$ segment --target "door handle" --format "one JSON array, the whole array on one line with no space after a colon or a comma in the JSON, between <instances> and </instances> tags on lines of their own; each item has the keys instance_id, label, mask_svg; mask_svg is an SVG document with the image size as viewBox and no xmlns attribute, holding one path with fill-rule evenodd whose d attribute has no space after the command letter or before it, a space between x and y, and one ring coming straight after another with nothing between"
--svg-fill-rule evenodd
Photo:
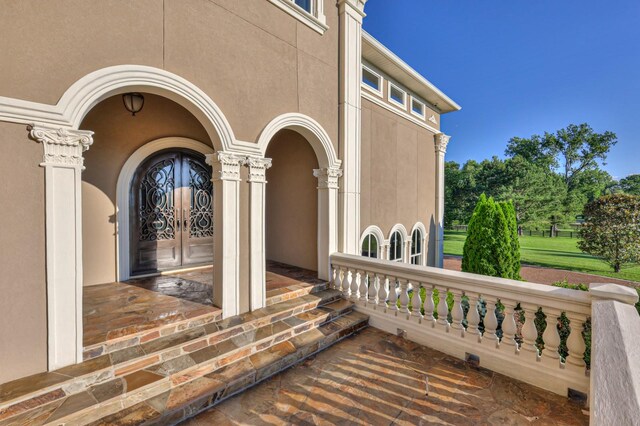
<instances>
[{"instance_id":1,"label":"door handle","mask_svg":"<svg viewBox=\"0 0 640 426\"><path fill-rule=\"evenodd\" d=\"M177 231L180 231L181 224L181 220L179 216L179 209L175 208L174 211L174 218L175 226Z\"/></svg>"},{"instance_id":2,"label":"door handle","mask_svg":"<svg viewBox=\"0 0 640 426\"><path fill-rule=\"evenodd\" d=\"M183 230L185 230L186 231L188 227L187 210L188 209L183 209Z\"/></svg>"}]
</instances>

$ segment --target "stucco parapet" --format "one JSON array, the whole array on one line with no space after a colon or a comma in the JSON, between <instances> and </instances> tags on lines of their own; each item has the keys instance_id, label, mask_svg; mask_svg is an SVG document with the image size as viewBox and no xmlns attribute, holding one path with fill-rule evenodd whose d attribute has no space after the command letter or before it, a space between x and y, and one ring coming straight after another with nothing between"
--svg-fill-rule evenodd
<instances>
[{"instance_id":1,"label":"stucco parapet","mask_svg":"<svg viewBox=\"0 0 640 426\"><path fill-rule=\"evenodd\" d=\"M60 127L51 127L34 124L26 126L31 139L43 144L44 152L42 166L52 165L57 166L62 166L83 167L84 160L82 154L87 151L93 142L93 132L71 129Z\"/></svg>"},{"instance_id":2,"label":"stucco parapet","mask_svg":"<svg viewBox=\"0 0 640 426\"><path fill-rule=\"evenodd\" d=\"M638 294L634 289L616 284L606 283L592 283L589 287L589 292L593 300L612 300L621 302L627 304L633 305L638 302L639 298Z\"/></svg>"}]
</instances>

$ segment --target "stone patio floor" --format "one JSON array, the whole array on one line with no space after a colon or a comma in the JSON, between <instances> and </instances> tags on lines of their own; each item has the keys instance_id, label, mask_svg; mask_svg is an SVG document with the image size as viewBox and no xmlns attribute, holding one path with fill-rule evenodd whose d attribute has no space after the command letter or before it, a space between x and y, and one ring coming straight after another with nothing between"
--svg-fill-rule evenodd
<instances>
[{"instance_id":1,"label":"stone patio floor","mask_svg":"<svg viewBox=\"0 0 640 426\"><path fill-rule=\"evenodd\" d=\"M121 338L158 327L210 314L219 314L220 310L212 306L213 288L213 266L187 271L134 279L121 283L117 282L84 287L83 295L84 345L86 347ZM268 261L266 276L267 298L276 303L308 292L324 281L317 279L317 272Z\"/></svg>"},{"instance_id":2,"label":"stone patio floor","mask_svg":"<svg viewBox=\"0 0 640 426\"><path fill-rule=\"evenodd\" d=\"M375 329L369 328L354 337L347 339L294 367L265 381L261 384L238 395L183 423L187 426L222 425L325 425L343 424L381 425L588 425L589 418L583 412L583 408L565 398L484 369L476 369L461 361L436 351ZM425 376L429 377L429 394L425 397Z\"/></svg>"}]
</instances>

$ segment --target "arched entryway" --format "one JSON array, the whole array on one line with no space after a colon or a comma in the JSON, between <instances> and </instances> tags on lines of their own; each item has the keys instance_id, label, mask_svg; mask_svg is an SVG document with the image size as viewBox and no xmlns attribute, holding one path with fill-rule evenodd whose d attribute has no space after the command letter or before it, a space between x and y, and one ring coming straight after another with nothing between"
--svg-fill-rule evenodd
<instances>
[{"instance_id":1,"label":"arched entryway","mask_svg":"<svg viewBox=\"0 0 640 426\"><path fill-rule=\"evenodd\" d=\"M319 166L314 150L304 137L295 131L285 129L275 134L266 151L266 157L272 159L272 165L266 174L267 183L265 219L266 235L266 260L272 261L313 271L318 271L318 210L317 179L313 173Z\"/></svg>"},{"instance_id":2,"label":"arched entryway","mask_svg":"<svg viewBox=\"0 0 640 426\"><path fill-rule=\"evenodd\" d=\"M210 167L206 164L204 155L194 151L170 148L156 153L145 159L136 169L129 190L129 263L132 276L168 271L189 267L213 264L213 213L211 172Z\"/></svg>"},{"instance_id":3,"label":"arched entryway","mask_svg":"<svg viewBox=\"0 0 640 426\"><path fill-rule=\"evenodd\" d=\"M128 146L129 151L119 151L117 156L125 154L124 159L96 167L87 162L83 165L86 150L99 144L99 131L89 124L88 116L111 98L117 98L126 92L140 92L179 104L197 125L189 128L203 130L195 138L209 145L216 152L206 157L214 176L214 204L225 208L215 209L217 216L214 222L214 245L225 250L214 249L221 257L217 270L221 273L213 279L220 284L214 292L214 303L222 307L225 316L238 314L238 234L239 196L237 175L242 163L242 157L229 153L235 149L245 149L238 145L229 124L216 104L201 90L181 77L161 69L134 65L125 65L101 69L85 76L70 87L41 123L29 127L30 137L43 144L45 155L41 165L45 168L48 332L48 351L49 369L54 369L83 360L83 283L87 266L84 261L90 257L99 272L110 271L115 275L118 253L116 238L121 230L117 228L117 210L113 208L118 172L135 147ZM88 256L85 242L93 236L106 244L97 247L93 256ZM93 169L100 185L83 181L82 176L89 173ZM98 164L114 154L113 146L102 143L106 157L98 158ZM124 134L110 141L126 144L130 135ZM95 218L101 226L86 226L85 218ZM158 126L173 122L173 117L169 115L167 121L157 120ZM123 107L120 99L121 113L127 114ZM163 136L177 135L173 131ZM111 212L105 215L110 204Z\"/></svg>"},{"instance_id":4,"label":"arched entryway","mask_svg":"<svg viewBox=\"0 0 640 426\"><path fill-rule=\"evenodd\" d=\"M117 201L116 205L118 229L118 280L123 281L140 274L154 272L152 266L148 269L136 269L132 256L140 255L133 247L134 234L141 235L139 230L132 227L133 221L132 215L138 208L131 201L141 196L133 186L136 176L140 176L144 169L148 169L155 157L168 155L179 168L184 170L186 174L173 169L175 176L171 185L176 185L181 195L176 192L173 196L174 217L176 236L170 243L161 243L171 247L173 251L160 253L160 257L170 255L173 259L172 263L159 265L156 271L164 271L191 265L209 264L213 263L213 204L205 205L212 201L211 167L206 162L206 155L210 155L214 152L211 146L190 138L178 137L167 137L148 142L138 149L128 158L119 175L117 183ZM183 245L183 236L190 240L193 225L211 228L204 230L193 227L194 236L201 238L201 243L192 248L187 240ZM184 168L181 158L186 153L188 158L194 159L197 166ZM192 211L197 214L191 219ZM161 174L157 177L162 180Z\"/></svg>"}]
</instances>

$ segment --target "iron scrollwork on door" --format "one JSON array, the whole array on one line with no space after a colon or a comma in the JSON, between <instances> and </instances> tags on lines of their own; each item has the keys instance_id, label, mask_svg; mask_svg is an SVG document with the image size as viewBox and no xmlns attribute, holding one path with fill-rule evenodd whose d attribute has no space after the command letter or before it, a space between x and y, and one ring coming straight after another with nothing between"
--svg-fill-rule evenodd
<instances>
[{"instance_id":1,"label":"iron scrollwork on door","mask_svg":"<svg viewBox=\"0 0 640 426\"><path fill-rule=\"evenodd\" d=\"M198 163L190 159L188 160L189 168L189 184L191 192L189 222L190 220L190 236L196 238L213 237L213 211L212 202L213 186L211 180L211 174L209 170Z\"/></svg>"},{"instance_id":2,"label":"iron scrollwork on door","mask_svg":"<svg viewBox=\"0 0 640 426\"><path fill-rule=\"evenodd\" d=\"M139 188L139 237L140 241L147 241L170 240L176 238L174 201L175 179L175 159L166 159L154 164L148 169L141 180Z\"/></svg>"}]
</instances>

